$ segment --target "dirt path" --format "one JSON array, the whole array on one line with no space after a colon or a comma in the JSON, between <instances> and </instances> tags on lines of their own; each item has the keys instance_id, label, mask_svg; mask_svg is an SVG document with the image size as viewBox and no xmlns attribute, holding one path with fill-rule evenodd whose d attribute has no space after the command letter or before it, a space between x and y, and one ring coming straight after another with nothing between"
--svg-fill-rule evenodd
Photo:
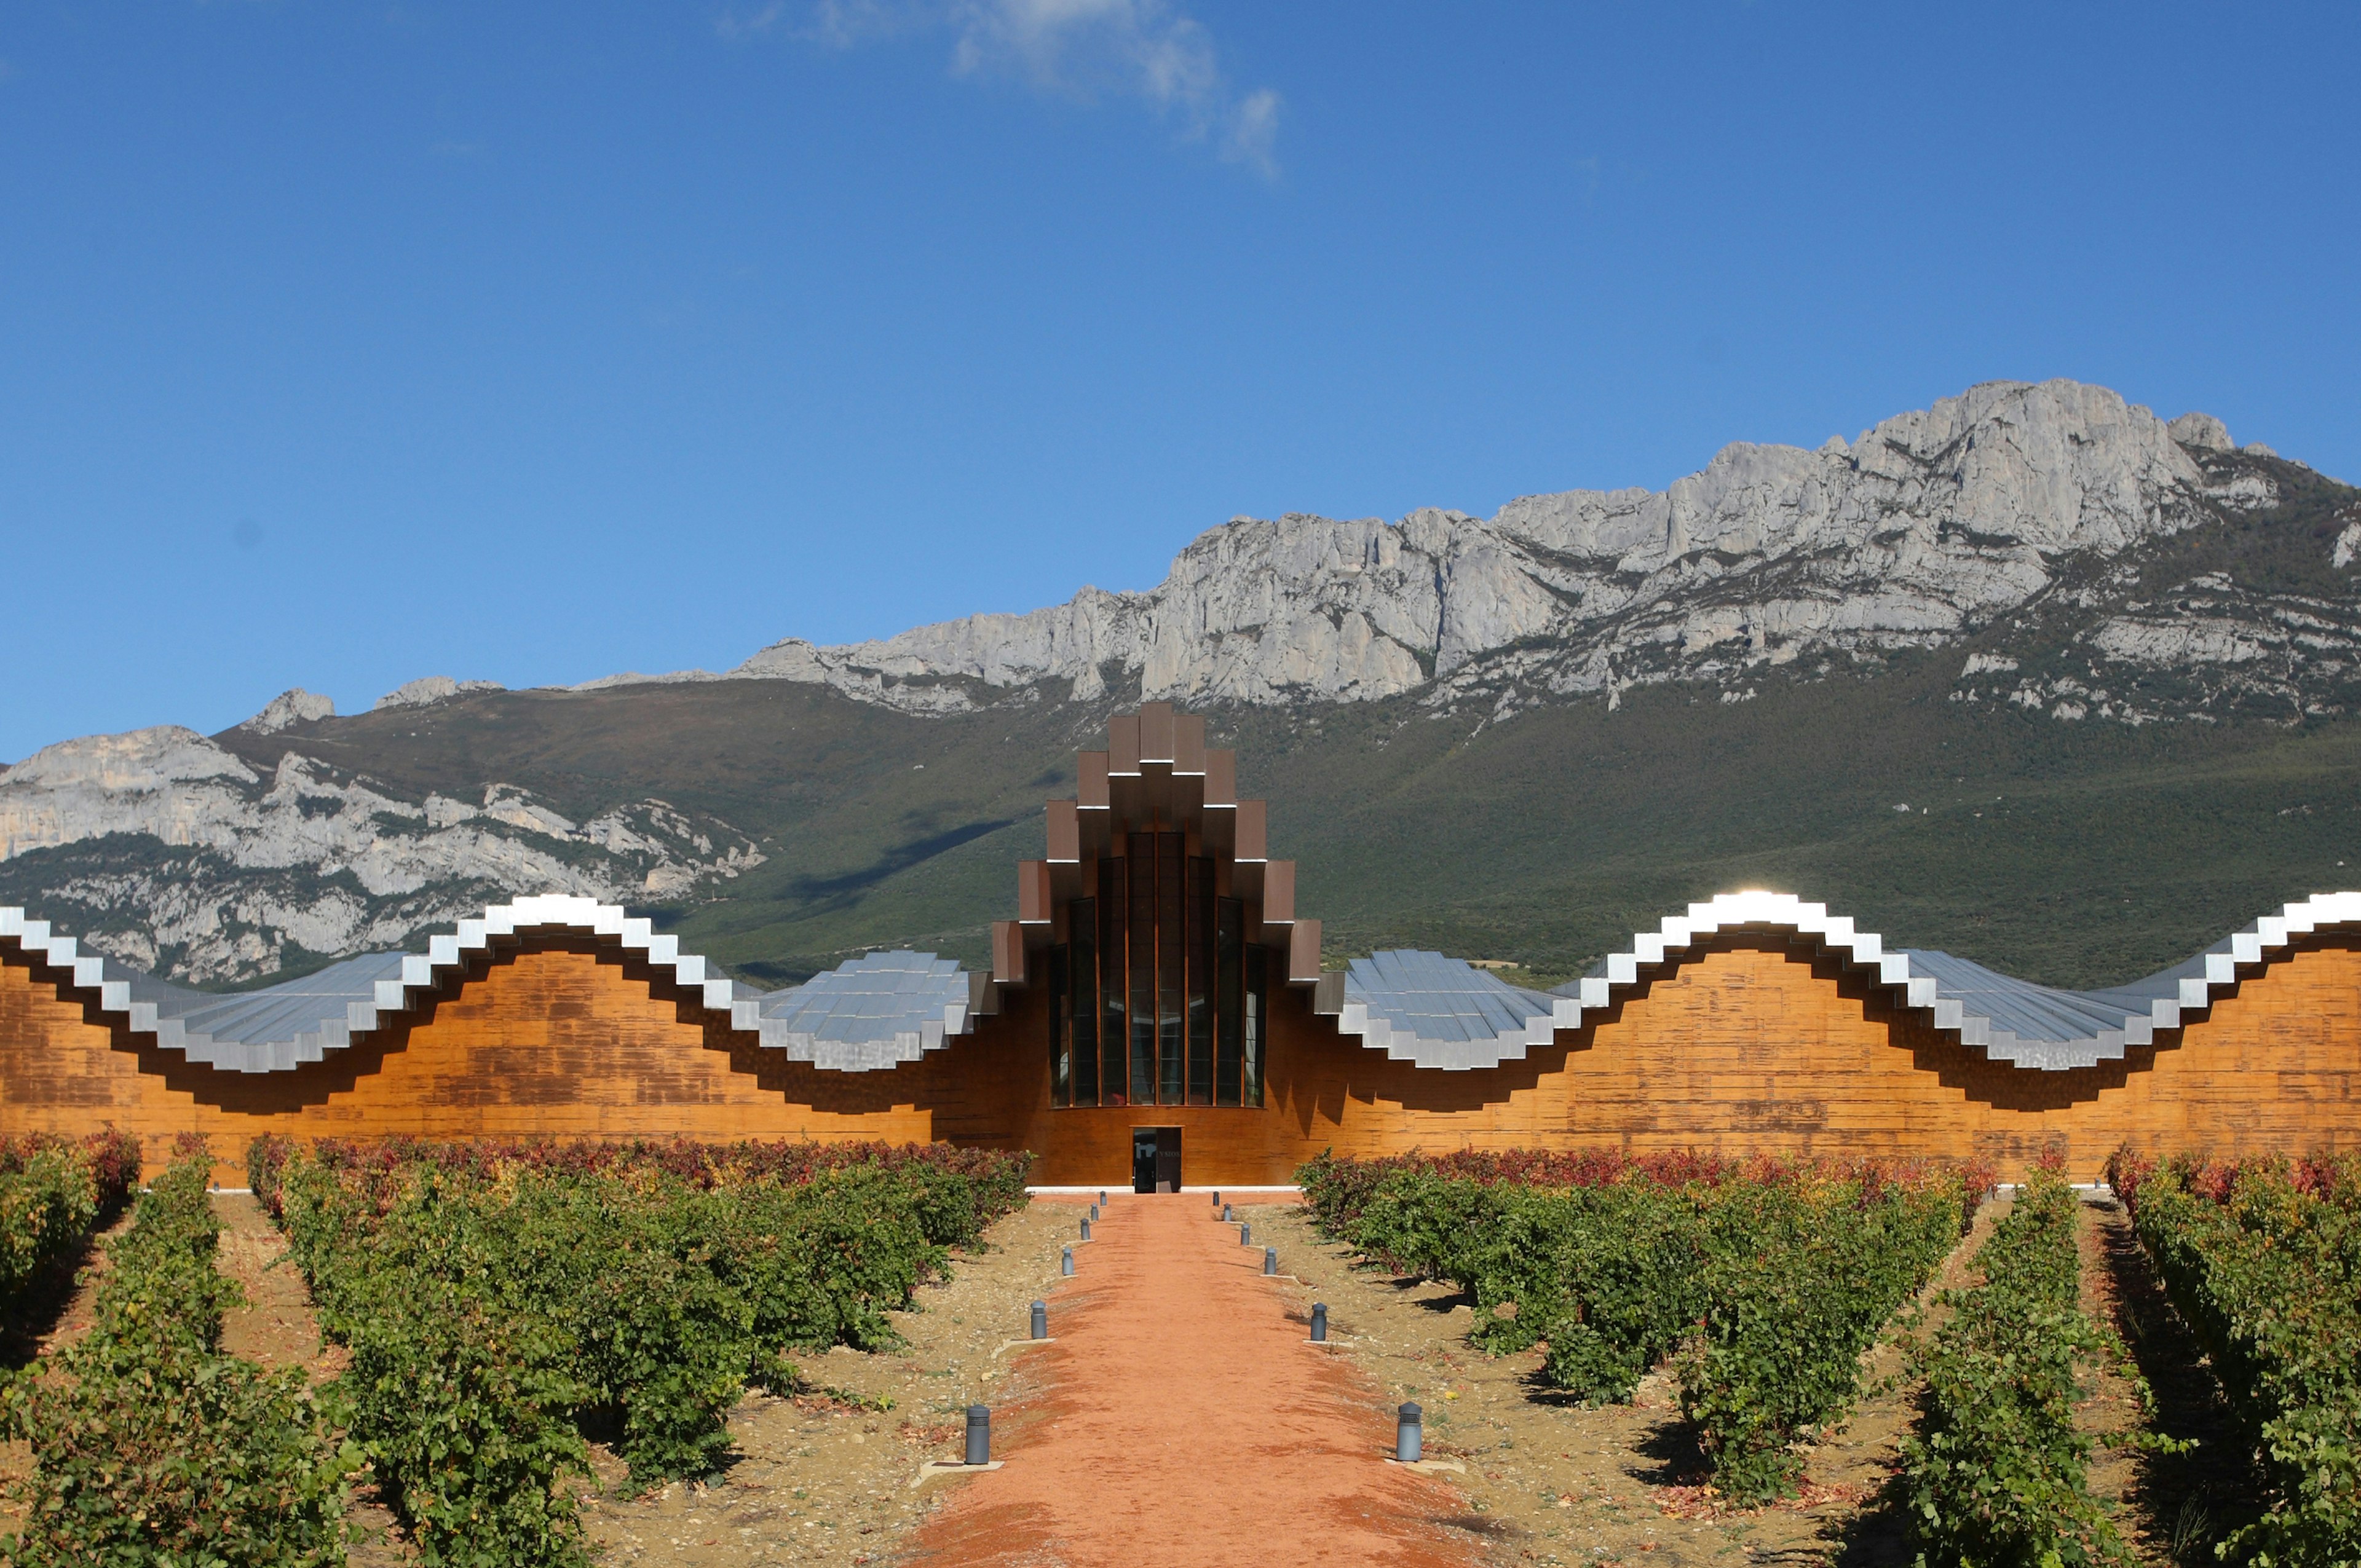
<instances>
[{"instance_id":1,"label":"dirt path","mask_svg":"<svg viewBox=\"0 0 2361 1568\"><path fill-rule=\"evenodd\" d=\"M2092 1486L2100 1495L2120 1500L2119 1523L2142 1561L2158 1565L2212 1561L2213 1543L2252 1517L2262 1482L2252 1471L2225 1399L2201 1347L2169 1301L2121 1204L2110 1194L2085 1201L2083 1238L2085 1310L2118 1331L2154 1398L2153 1430L2169 1438L2195 1442L2195 1449L2180 1453L2124 1448L2103 1449L2092 1457ZM2128 1420L2129 1392L2111 1375L2097 1380L2101 1396L2116 1396L2092 1427Z\"/></svg>"},{"instance_id":2,"label":"dirt path","mask_svg":"<svg viewBox=\"0 0 2361 1568\"><path fill-rule=\"evenodd\" d=\"M1203 1195L1138 1196L1117 1193L1091 1245L1077 1248L1078 1275L1050 1298L1052 1345L1019 1353L1044 1392L1014 1410L994 1413L998 1472L934 1485L958 1488L912 1540L902 1561L915 1564L1056 1564L1065 1568L1184 1568L1332 1563L1442 1568L1477 1561L1470 1537L1452 1529L1467 1506L1449 1485L1384 1464L1393 1434L1384 1394L1333 1352L1309 1347L1295 1286L1261 1277L1262 1248L1240 1246L1235 1228L1215 1223Z\"/></svg>"}]
</instances>

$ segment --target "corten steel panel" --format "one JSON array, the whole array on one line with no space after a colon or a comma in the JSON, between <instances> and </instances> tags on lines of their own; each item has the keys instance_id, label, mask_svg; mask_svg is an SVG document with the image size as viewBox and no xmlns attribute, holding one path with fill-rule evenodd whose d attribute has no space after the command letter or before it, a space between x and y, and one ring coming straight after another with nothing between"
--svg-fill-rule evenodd
<instances>
[{"instance_id":1,"label":"corten steel panel","mask_svg":"<svg viewBox=\"0 0 2361 1568\"><path fill-rule=\"evenodd\" d=\"M1236 807L1235 751L1227 749L1213 749L1205 753L1205 769L1204 799L1208 807Z\"/></svg>"},{"instance_id":2,"label":"corten steel panel","mask_svg":"<svg viewBox=\"0 0 2361 1568\"><path fill-rule=\"evenodd\" d=\"M1264 867L1261 896L1263 905L1262 917L1266 924L1279 925L1290 923L1295 918L1294 904L1295 867L1291 861L1271 861Z\"/></svg>"},{"instance_id":3,"label":"corten steel panel","mask_svg":"<svg viewBox=\"0 0 2361 1568\"><path fill-rule=\"evenodd\" d=\"M998 984L1020 986L1027 982L1027 951L1022 928L1016 922L1002 920L992 923L993 963L993 978Z\"/></svg>"},{"instance_id":4,"label":"corten steel panel","mask_svg":"<svg viewBox=\"0 0 2361 1568\"><path fill-rule=\"evenodd\" d=\"M1107 752L1085 751L1078 754L1078 806L1082 810L1106 810L1110 804L1109 789L1110 758Z\"/></svg>"},{"instance_id":5,"label":"corten steel panel","mask_svg":"<svg viewBox=\"0 0 2361 1568\"><path fill-rule=\"evenodd\" d=\"M1176 715L1173 719L1173 763L1176 775L1202 775L1206 771L1206 720L1201 715Z\"/></svg>"},{"instance_id":6,"label":"corten steel panel","mask_svg":"<svg viewBox=\"0 0 2361 1568\"><path fill-rule=\"evenodd\" d=\"M1082 841L1077 804L1071 800L1053 800L1047 804L1047 858L1050 862L1069 863L1080 861L1082 854Z\"/></svg>"},{"instance_id":7,"label":"corten steel panel","mask_svg":"<svg viewBox=\"0 0 2361 1568\"><path fill-rule=\"evenodd\" d=\"M1112 777L1138 774L1142 761L1140 743L1140 718L1137 715L1118 716L1109 719L1109 773Z\"/></svg>"},{"instance_id":8,"label":"corten steel panel","mask_svg":"<svg viewBox=\"0 0 2361 1568\"><path fill-rule=\"evenodd\" d=\"M1259 799L1249 799L1237 802L1235 834L1235 857L1241 862L1260 862L1268 860L1266 820L1266 803Z\"/></svg>"},{"instance_id":9,"label":"corten steel panel","mask_svg":"<svg viewBox=\"0 0 2361 1568\"><path fill-rule=\"evenodd\" d=\"M1175 762L1174 714L1170 703L1151 702L1143 705L1137 717L1137 757L1140 763L1162 762L1170 766Z\"/></svg>"},{"instance_id":10,"label":"corten steel panel","mask_svg":"<svg viewBox=\"0 0 2361 1568\"><path fill-rule=\"evenodd\" d=\"M1288 979L1290 982L1312 983L1321 980L1321 921L1312 919L1295 921L1290 937Z\"/></svg>"},{"instance_id":11,"label":"corten steel panel","mask_svg":"<svg viewBox=\"0 0 2361 1568\"><path fill-rule=\"evenodd\" d=\"M1052 893L1049 865L1045 861L1026 861L1018 862L1018 920L1020 924L1047 926L1052 919Z\"/></svg>"}]
</instances>

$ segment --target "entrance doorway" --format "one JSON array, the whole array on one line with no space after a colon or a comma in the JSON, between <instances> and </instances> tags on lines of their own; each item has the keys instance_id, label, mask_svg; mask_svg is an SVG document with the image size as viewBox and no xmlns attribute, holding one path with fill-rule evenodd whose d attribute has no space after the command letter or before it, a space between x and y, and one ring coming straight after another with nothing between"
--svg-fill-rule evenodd
<instances>
[{"instance_id":1,"label":"entrance doorway","mask_svg":"<svg viewBox=\"0 0 2361 1568\"><path fill-rule=\"evenodd\" d=\"M1181 1130L1178 1127L1134 1127L1133 1168L1134 1192L1142 1194L1180 1192L1181 1186Z\"/></svg>"}]
</instances>

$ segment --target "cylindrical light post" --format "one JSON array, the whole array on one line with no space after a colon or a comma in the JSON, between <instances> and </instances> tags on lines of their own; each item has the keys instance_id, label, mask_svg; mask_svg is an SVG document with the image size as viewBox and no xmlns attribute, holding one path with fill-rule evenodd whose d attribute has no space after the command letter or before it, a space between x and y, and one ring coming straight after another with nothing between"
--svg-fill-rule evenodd
<instances>
[{"instance_id":1,"label":"cylindrical light post","mask_svg":"<svg viewBox=\"0 0 2361 1568\"><path fill-rule=\"evenodd\" d=\"M1311 1315L1310 1340L1314 1343L1326 1343L1328 1330L1327 1309L1324 1303L1314 1303Z\"/></svg>"},{"instance_id":2,"label":"cylindrical light post","mask_svg":"<svg viewBox=\"0 0 2361 1568\"><path fill-rule=\"evenodd\" d=\"M981 1466L990 1463L991 1415L989 1408L982 1405L971 1405L967 1410L965 1450L965 1464L973 1466Z\"/></svg>"},{"instance_id":3,"label":"cylindrical light post","mask_svg":"<svg viewBox=\"0 0 2361 1568\"><path fill-rule=\"evenodd\" d=\"M1048 1338L1047 1326L1047 1310L1045 1301L1036 1299L1030 1305L1030 1337L1037 1341Z\"/></svg>"},{"instance_id":4,"label":"cylindrical light post","mask_svg":"<svg viewBox=\"0 0 2361 1568\"><path fill-rule=\"evenodd\" d=\"M1405 1464L1420 1463L1422 1453L1422 1411L1417 1403L1404 1403L1399 1407L1396 1460Z\"/></svg>"}]
</instances>

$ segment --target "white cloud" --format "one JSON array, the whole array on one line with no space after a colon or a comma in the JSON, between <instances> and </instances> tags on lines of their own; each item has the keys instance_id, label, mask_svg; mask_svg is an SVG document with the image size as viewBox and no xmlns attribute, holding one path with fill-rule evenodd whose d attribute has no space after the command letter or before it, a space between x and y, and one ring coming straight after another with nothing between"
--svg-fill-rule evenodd
<instances>
[{"instance_id":1,"label":"white cloud","mask_svg":"<svg viewBox=\"0 0 2361 1568\"><path fill-rule=\"evenodd\" d=\"M1268 86L1240 93L1224 76L1210 33L1167 0L760 0L759 4L734 5L716 17L717 31L733 43L775 33L840 49L920 32L948 31L952 37L951 69L965 77L1014 77L1037 91L1086 103L1113 95L1140 100L1177 126L1183 137L1217 144L1221 156L1274 179L1280 96Z\"/></svg>"}]
</instances>

